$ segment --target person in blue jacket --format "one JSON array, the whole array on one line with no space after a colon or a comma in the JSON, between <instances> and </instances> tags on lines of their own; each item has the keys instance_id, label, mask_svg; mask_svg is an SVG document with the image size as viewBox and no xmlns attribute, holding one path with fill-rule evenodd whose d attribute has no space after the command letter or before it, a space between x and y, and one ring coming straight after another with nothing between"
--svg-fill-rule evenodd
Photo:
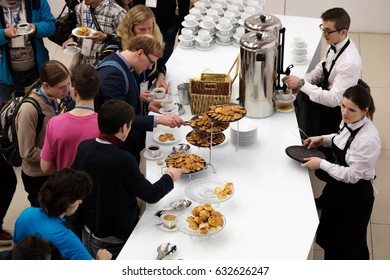
<instances>
[{"instance_id":1,"label":"person in blue jacket","mask_svg":"<svg viewBox=\"0 0 390 280\"><path fill-rule=\"evenodd\" d=\"M0 0L0 98L3 102L10 99L12 92L16 90L22 90L35 82L39 77L39 70L49 59L48 51L44 45L43 38L53 35L55 31L55 19L51 12L50 7L47 0ZM29 23L29 30L24 32L18 31L18 23Z\"/></svg>"}]
</instances>

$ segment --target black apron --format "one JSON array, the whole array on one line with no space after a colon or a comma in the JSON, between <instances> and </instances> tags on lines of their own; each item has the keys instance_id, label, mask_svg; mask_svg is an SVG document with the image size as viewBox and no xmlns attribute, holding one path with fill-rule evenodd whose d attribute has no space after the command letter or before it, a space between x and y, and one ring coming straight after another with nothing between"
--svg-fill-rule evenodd
<instances>
[{"instance_id":1,"label":"black apron","mask_svg":"<svg viewBox=\"0 0 390 280\"><path fill-rule=\"evenodd\" d=\"M299 127L309 136L313 136L330 134L339 130L339 125L341 121L341 116L340 105L333 108L311 101L308 95L302 92L300 92L294 102L296 115ZM328 90L329 84L329 76L336 62L340 56L350 44L349 39L341 49L333 61L328 72L325 66L326 62L322 63L323 73L322 80L316 85L327 91ZM301 135L303 139L307 136ZM327 55L328 55L331 48L329 48Z\"/></svg>"},{"instance_id":2,"label":"black apron","mask_svg":"<svg viewBox=\"0 0 390 280\"><path fill-rule=\"evenodd\" d=\"M363 259L369 259L369 255L366 238L366 232L373 206L374 199L371 181L360 179L356 184L351 184L338 181L329 176L328 182L324 188L322 195L322 210L320 219L320 223L317 230L316 242L324 249L325 255L325 259L344 259L348 260ZM334 163L343 166L348 166L345 160L345 155L355 136L362 127L352 131L343 150L339 149L334 143L332 138L332 150L334 158Z\"/></svg>"}]
</instances>

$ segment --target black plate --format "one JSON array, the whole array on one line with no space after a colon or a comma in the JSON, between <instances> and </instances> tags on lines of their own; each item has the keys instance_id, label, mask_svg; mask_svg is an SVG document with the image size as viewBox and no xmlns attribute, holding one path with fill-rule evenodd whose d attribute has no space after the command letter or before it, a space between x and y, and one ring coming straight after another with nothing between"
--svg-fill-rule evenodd
<instances>
[{"instance_id":1,"label":"black plate","mask_svg":"<svg viewBox=\"0 0 390 280\"><path fill-rule=\"evenodd\" d=\"M307 161L304 161L303 158L314 157L318 157L324 159L327 157L320 151L316 149L309 149L305 146L300 146L296 145L298 146L291 146L287 147L285 151L287 155L295 160L296 160L303 163Z\"/></svg>"}]
</instances>

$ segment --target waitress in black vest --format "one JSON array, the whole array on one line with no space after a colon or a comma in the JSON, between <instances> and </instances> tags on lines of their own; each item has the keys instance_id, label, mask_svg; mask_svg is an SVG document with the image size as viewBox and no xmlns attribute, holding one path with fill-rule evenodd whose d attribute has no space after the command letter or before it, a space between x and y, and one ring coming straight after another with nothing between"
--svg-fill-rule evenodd
<instances>
[{"instance_id":1,"label":"waitress in black vest","mask_svg":"<svg viewBox=\"0 0 390 280\"><path fill-rule=\"evenodd\" d=\"M375 106L368 87L357 85L347 89L344 94L341 106L342 121L338 132L333 134L311 137L307 138L304 143L309 149L321 146L331 147L333 160L324 160L316 157L306 158L302 166L312 169L320 169L330 175L322 194L322 209L319 226L317 232L316 242L324 249L326 259L339 260L344 259L348 260L369 259L369 253L366 238L366 231L372 210L375 191L372 181L375 177L375 166L381 150L381 145L378 133L372 122Z\"/></svg>"}]
</instances>

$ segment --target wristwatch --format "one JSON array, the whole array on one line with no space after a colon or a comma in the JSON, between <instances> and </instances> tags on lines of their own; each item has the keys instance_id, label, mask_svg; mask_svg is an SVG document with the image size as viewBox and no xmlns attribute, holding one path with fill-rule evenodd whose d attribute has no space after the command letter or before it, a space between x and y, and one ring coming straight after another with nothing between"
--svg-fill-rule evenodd
<instances>
[{"instance_id":1,"label":"wristwatch","mask_svg":"<svg viewBox=\"0 0 390 280\"><path fill-rule=\"evenodd\" d=\"M300 88L304 86L305 82L305 80L304 79L300 79L299 83L298 84L299 89Z\"/></svg>"}]
</instances>

